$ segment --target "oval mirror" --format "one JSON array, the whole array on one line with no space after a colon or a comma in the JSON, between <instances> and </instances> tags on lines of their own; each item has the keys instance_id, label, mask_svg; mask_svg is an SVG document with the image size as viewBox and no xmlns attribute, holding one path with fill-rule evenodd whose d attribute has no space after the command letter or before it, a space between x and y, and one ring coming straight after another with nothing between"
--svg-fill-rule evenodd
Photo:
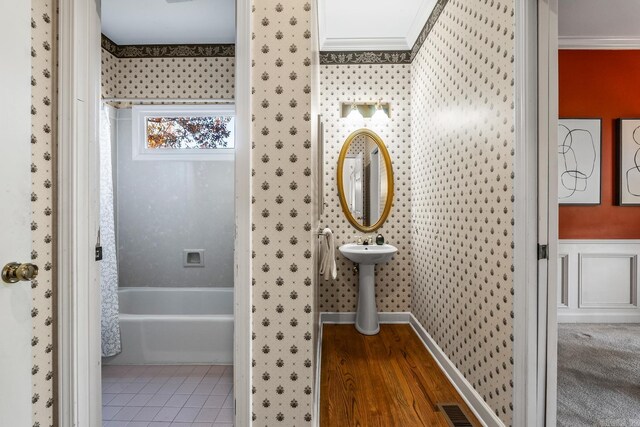
<instances>
[{"instance_id":1,"label":"oval mirror","mask_svg":"<svg viewBox=\"0 0 640 427\"><path fill-rule=\"evenodd\" d=\"M343 211L349 221L354 227L363 232L373 232L383 225L391 209L393 198L394 183L391 159L382 139L374 132L368 129L359 129L351 134L345 141L341 150L338 162L337 179L339 196Z\"/></svg>"}]
</instances>

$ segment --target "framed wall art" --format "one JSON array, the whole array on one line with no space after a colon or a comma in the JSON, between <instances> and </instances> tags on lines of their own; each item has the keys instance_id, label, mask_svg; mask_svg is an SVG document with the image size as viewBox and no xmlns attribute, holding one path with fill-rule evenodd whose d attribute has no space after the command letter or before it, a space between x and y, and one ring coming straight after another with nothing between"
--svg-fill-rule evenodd
<instances>
[{"instance_id":1,"label":"framed wall art","mask_svg":"<svg viewBox=\"0 0 640 427\"><path fill-rule=\"evenodd\" d=\"M597 205L601 203L601 118L564 118L559 120L558 137L558 197L560 205Z\"/></svg>"},{"instance_id":2,"label":"framed wall art","mask_svg":"<svg viewBox=\"0 0 640 427\"><path fill-rule=\"evenodd\" d=\"M621 206L640 206L640 119L618 119L618 204Z\"/></svg>"}]
</instances>

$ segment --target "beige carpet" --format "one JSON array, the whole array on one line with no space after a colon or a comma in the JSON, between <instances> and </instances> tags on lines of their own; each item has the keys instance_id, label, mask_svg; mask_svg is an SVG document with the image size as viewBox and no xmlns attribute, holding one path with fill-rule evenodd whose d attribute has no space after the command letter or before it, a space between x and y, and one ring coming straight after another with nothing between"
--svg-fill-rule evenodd
<instances>
[{"instance_id":1,"label":"beige carpet","mask_svg":"<svg viewBox=\"0 0 640 427\"><path fill-rule=\"evenodd\" d=\"M558 426L571 427L585 426L640 427L640 324L560 324L558 330Z\"/></svg>"}]
</instances>

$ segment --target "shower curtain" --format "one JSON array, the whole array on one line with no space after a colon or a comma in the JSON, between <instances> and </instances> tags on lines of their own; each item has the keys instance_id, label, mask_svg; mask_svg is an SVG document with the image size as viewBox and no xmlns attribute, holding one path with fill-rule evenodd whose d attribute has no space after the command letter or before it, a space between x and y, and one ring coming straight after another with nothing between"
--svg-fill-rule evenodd
<instances>
[{"instance_id":1,"label":"shower curtain","mask_svg":"<svg viewBox=\"0 0 640 427\"><path fill-rule=\"evenodd\" d=\"M103 258L100 264L101 278L101 337L102 357L113 356L121 352L121 346L119 322L118 285L118 271L116 254L112 167L111 142L111 131L107 106L103 104L101 109L100 120L100 139L99 143L100 165L100 243L102 247Z\"/></svg>"}]
</instances>

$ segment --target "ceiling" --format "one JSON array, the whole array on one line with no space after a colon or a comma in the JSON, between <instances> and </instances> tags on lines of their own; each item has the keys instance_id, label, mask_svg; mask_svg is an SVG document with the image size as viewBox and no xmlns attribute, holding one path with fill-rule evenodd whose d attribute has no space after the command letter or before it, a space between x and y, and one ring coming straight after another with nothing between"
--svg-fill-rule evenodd
<instances>
[{"instance_id":1,"label":"ceiling","mask_svg":"<svg viewBox=\"0 0 640 427\"><path fill-rule=\"evenodd\" d=\"M235 0L102 0L102 32L118 45L139 44L222 44L235 42Z\"/></svg>"},{"instance_id":2,"label":"ceiling","mask_svg":"<svg viewBox=\"0 0 640 427\"><path fill-rule=\"evenodd\" d=\"M436 4L436 0L403 0L392 2L388 0L318 0L318 12L320 47L321 51L376 50L410 50Z\"/></svg>"},{"instance_id":3,"label":"ceiling","mask_svg":"<svg viewBox=\"0 0 640 427\"><path fill-rule=\"evenodd\" d=\"M625 47L636 48L640 47L640 0L559 0L558 16L560 45L566 47Z\"/></svg>"},{"instance_id":4,"label":"ceiling","mask_svg":"<svg viewBox=\"0 0 640 427\"><path fill-rule=\"evenodd\" d=\"M102 32L117 44L196 44L235 43L235 0L102 0ZM391 9L389 0L318 0L320 49L324 51L367 50L410 50L436 4L436 0L403 0L395 2ZM559 0L559 33L561 47L590 47L596 45L603 47L640 47L640 0Z\"/></svg>"}]
</instances>

